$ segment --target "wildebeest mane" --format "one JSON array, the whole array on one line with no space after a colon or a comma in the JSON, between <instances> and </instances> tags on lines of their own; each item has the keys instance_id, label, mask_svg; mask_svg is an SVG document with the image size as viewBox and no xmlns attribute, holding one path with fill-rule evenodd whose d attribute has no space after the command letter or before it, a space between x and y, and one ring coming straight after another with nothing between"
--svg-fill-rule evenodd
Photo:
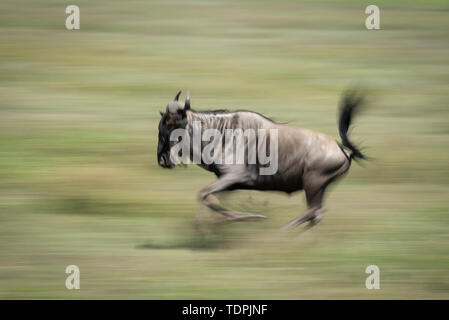
<instances>
[{"instance_id":1,"label":"wildebeest mane","mask_svg":"<svg viewBox=\"0 0 449 320\"><path fill-rule=\"evenodd\" d=\"M192 109L193 112L200 114L220 115L223 114L230 114L240 112L245 112L254 114L259 116L273 123L277 123L274 120L260 113L254 111L243 109L238 109L234 111L231 111L227 109L204 110L198 111L199 110L194 110Z\"/></svg>"}]
</instances>

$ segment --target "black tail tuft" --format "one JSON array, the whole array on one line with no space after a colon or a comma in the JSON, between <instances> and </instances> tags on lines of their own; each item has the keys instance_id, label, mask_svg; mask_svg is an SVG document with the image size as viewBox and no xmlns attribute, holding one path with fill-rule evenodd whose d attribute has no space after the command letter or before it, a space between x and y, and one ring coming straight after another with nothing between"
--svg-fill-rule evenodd
<instances>
[{"instance_id":1,"label":"black tail tuft","mask_svg":"<svg viewBox=\"0 0 449 320\"><path fill-rule=\"evenodd\" d=\"M358 159L367 159L367 157L361 153L361 151L349 140L348 133L349 128L351 124L351 120L359 109L363 102L363 96L356 91L352 90L345 93L343 97L340 105L339 116L339 132L342 142L343 146L349 148L352 152L351 158Z\"/></svg>"}]
</instances>

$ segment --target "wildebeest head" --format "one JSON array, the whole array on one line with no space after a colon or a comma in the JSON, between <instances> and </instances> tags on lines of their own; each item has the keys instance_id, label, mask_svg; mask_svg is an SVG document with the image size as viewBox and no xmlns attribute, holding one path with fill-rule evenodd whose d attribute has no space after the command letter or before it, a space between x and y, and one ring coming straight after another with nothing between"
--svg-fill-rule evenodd
<instances>
[{"instance_id":1,"label":"wildebeest head","mask_svg":"<svg viewBox=\"0 0 449 320\"><path fill-rule=\"evenodd\" d=\"M174 165L170 158L170 150L175 142L170 140L170 135L174 129L185 129L187 122L187 117L186 113L190 108L190 95L188 92L184 103L179 101L179 97L182 91L179 91L176 95L173 101L168 103L165 113L161 112L160 113L162 117L159 123L159 128L158 143L157 156L159 165L165 168L173 168Z\"/></svg>"}]
</instances>

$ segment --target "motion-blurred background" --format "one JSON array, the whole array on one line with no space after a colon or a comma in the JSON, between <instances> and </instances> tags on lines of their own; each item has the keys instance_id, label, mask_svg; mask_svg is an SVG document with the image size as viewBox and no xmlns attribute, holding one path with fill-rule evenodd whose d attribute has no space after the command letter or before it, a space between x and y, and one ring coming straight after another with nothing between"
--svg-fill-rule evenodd
<instances>
[{"instance_id":1,"label":"motion-blurred background","mask_svg":"<svg viewBox=\"0 0 449 320\"><path fill-rule=\"evenodd\" d=\"M225 1L102 1L0 0L0 298L152 298L269 299L340 298L382 299L399 298L449 298L449 201L448 197L449 125L449 5L447 1ZM157 166L156 157L158 116L179 89L191 89L193 109L223 108L255 110L281 122L321 131L337 138L336 111L342 90L358 83L369 89L370 105L357 119L352 136L374 160L353 165L348 175L329 191L324 219L321 225L302 234L300 229L286 235L278 229L305 209L304 195L240 191L220 198L229 208L266 214L269 220L200 228L195 227L195 215L214 215L196 204L197 191L215 179L214 175L194 166L167 171ZM381 30L371 32L365 28L365 7L371 3L380 6ZM81 12L81 30L68 31L65 27L65 6L77 4ZM72 264L80 266L81 290L65 289L65 267ZM381 290L365 289L365 268L372 263L380 268Z\"/></svg>"}]
</instances>

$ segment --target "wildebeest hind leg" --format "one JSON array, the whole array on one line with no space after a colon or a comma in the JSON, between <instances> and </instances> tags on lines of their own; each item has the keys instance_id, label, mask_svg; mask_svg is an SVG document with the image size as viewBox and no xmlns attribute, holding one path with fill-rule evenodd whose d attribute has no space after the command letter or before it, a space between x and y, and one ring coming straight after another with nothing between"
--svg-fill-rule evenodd
<instances>
[{"instance_id":1,"label":"wildebeest hind leg","mask_svg":"<svg viewBox=\"0 0 449 320\"><path fill-rule=\"evenodd\" d=\"M199 200L206 206L212 210L224 216L229 220L241 220L257 218L266 218L265 216L257 214L247 214L236 212L230 211L222 207L218 204L211 201L211 195L219 192L228 190L232 186L240 182L237 177L229 176L223 176L219 179L207 187L202 190L199 195Z\"/></svg>"},{"instance_id":2,"label":"wildebeest hind leg","mask_svg":"<svg viewBox=\"0 0 449 320\"><path fill-rule=\"evenodd\" d=\"M310 221L309 228L317 224L321 221L322 217L322 201L323 197L327 184L325 180L315 178L313 183L307 185L305 189L306 197L308 208L302 215L294 219L282 228L285 230L301 225L305 222Z\"/></svg>"},{"instance_id":3,"label":"wildebeest hind leg","mask_svg":"<svg viewBox=\"0 0 449 320\"><path fill-rule=\"evenodd\" d=\"M308 221L310 221L308 227L309 228L314 226L318 224L322 219L322 212L323 214L322 204L325 191L328 185L334 181L348 170L350 165L350 161L344 161L344 163L337 169L331 173L328 173L324 175L317 174L313 176L312 183L305 189L307 202L309 207L314 207L316 208L311 217Z\"/></svg>"},{"instance_id":4,"label":"wildebeest hind leg","mask_svg":"<svg viewBox=\"0 0 449 320\"><path fill-rule=\"evenodd\" d=\"M314 213L317 208L309 208L300 216L296 218L291 221L281 229L285 230L290 229L297 226L301 225L301 224L314 218Z\"/></svg>"}]
</instances>

